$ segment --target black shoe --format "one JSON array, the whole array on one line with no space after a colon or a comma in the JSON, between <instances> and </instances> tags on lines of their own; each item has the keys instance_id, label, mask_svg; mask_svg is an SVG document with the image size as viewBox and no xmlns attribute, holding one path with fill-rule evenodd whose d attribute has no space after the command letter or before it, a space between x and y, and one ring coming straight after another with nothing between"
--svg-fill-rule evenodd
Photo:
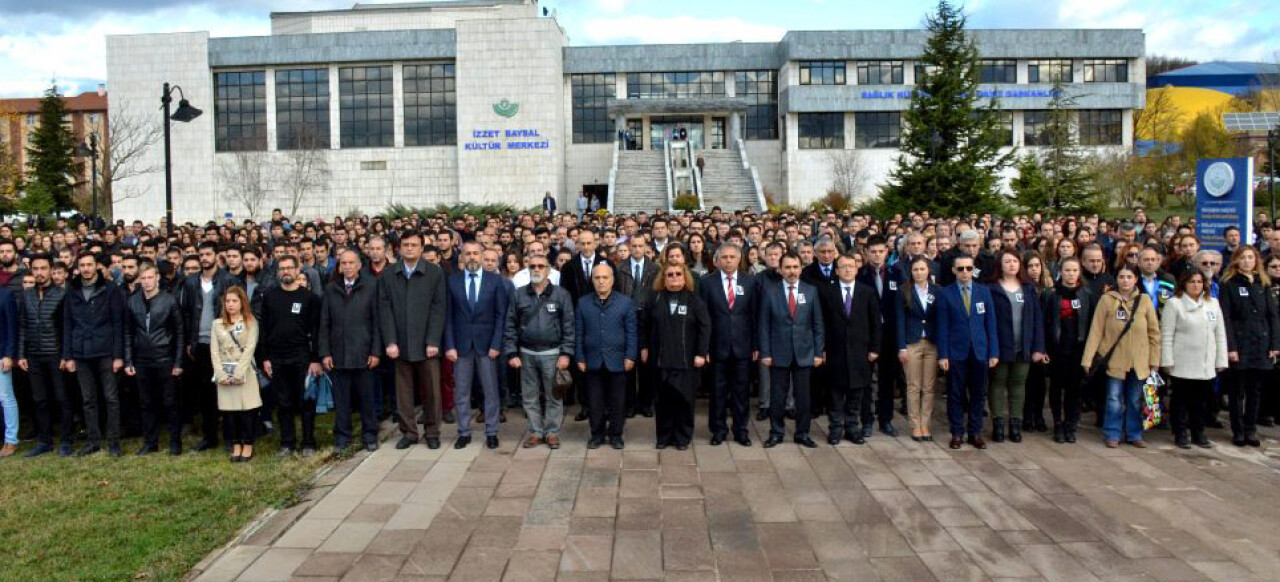
<instances>
[{"instance_id":1,"label":"black shoe","mask_svg":"<svg viewBox=\"0 0 1280 582\"><path fill-rule=\"evenodd\" d=\"M655 448L659 450L665 449L670 445L666 442L658 442L656 443L655 444Z\"/></svg>"},{"instance_id":2,"label":"black shoe","mask_svg":"<svg viewBox=\"0 0 1280 582\"><path fill-rule=\"evenodd\" d=\"M862 428L862 435L863 439L870 438L874 435L874 427L869 424L865 424Z\"/></svg>"},{"instance_id":3,"label":"black shoe","mask_svg":"<svg viewBox=\"0 0 1280 582\"><path fill-rule=\"evenodd\" d=\"M688 444L684 443L680 443L676 445L676 449L679 451L684 451L688 450L689 446ZM617 448L621 448L619 447L614 447Z\"/></svg>"},{"instance_id":4,"label":"black shoe","mask_svg":"<svg viewBox=\"0 0 1280 582\"><path fill-rule=\"evenodd\" d=\"M1055 424L1053 440L1057 443L1061 443L1065 442L1065 429L1061 425Z\"/></svg>"},{"instance_id":5,"label":"black shoe","mask_svg":"<svg viewBox=\"0 0 1280 582\"><path fill-rule=\"evenodd\" d=\"M1011 442L1018 443L1022 442L1022 423L1017 419L1011 419L1009 423L1009 439Z\"/></svg>"},{"instance_id":6,"label":"black shoe","mask_svg":"<svg viewBox=\"0 0 1280 582\"><path fill-rule=\"evenodd\" d=\"M101 450L100 446L96 444L87 444L78 451L76 452L75 457L83 457L91 455L96 453Z\"/></svg>"},{"instance_id":7,"label":"black shoe","mask_svg":"<svg viewBox=\"0 0 1280 582\"><path fill-rule=\"evenodd\" d=\"M653 418L655 413L652 407L645 407L640 409L640 415L646 418Z\"/></svg>"},{"instance_id":8,"label":"black shoe","mask_svg":"<svg viewBox=\"0 0 1280 582\"><path fill-rule=\"evenodd\" d=\"M471 436L458 436L453 446L454 449L462 449L469 445L471 441Z\"/></svg>"},{"instance_id":9,"label":"black shoe","mask_svg":"<svg viewBox=\"0 0 1280 582\"><path fill-rule=\"evenodd\" d=\"M610 445L613 449L618 450L624 449L625 445L623 438L620 436L610 437ZM687 448L687 445L684 446Z\"/></svg>"},{"instance_id":10,"label":"black shoe","mask_svg":"<svg viewBox=\"0 0 1280 582\"><path fill-rule=\"evenodd\" d=\"M786 409L783 414L784 418L792 420L796 418L794 409Z\"/></svg>"},{"instance_id":11,"label":"black shoe","mask_svg":"<svg viewBox=\"0 0 1280 582\"><path fill-rule=\"evenodd\" d=\"M1238 435L1234 435L1232 439L1232 444L1237 447L1246 447L1247 443L1246 439L1242 436Z\"/></svg>"},{"instance_id":12,"label":"black shoe","mask_svg":"<svg viewBox=\"0 0 1280 582\"><path fill-rule=\"evenodd\" d=\"M144 445L136 451L135 455L140 457L145 456L152 453L158 452L158 445Z\"/></svg>"},{"instance_id":13,"label":"black shoe","mask_svg":"<svg viewBox=\"0 0 1280 582\"><path fill-rule=\"evenodd\" d=\"M1066 429L1065 436L1065 441L1068 443L1077 443L1077 432L1074 426Z\"/></svg>"},{"instance_id":14,"label":"black shoe","mask_svg":"<svg viewBox=\"0 0 1280 582\"><path fill-rule=\"evenodd\" d=\"M748 436L745 435L735 438L735 442L741 446L748 447L752 446L752 441Z\"/></svg>"},{"instance_id":15,"label":"black shoe","mask_svg":"<svg viewBox=\"0 0 1280 582\"><path fill-rule=\"evenodd\" d=\"M637 413L635 408L627 408L625 414L626 418L630 419L635 417Z\"/></svg>"},{"instance_id":16,"label":"black shoe","mask_svg":"<svg viewBox=\"0 0 1280 582\"><path fill-rule=\"evenodd\" d=\"M1212 448L1212 445L1208 439L1201 435L1193 438L1193 443L1198 447L1206 449Z\"/></svg>"},{"instance_id":17,"label":"black shoe","mask_svg":"<svg viewBox=\"0 0 1280 582\"><path fill-rule=\"evenodd\" d=\"M1188 437L1184 434L1180 434L1175 437L1175 444L1178 448L1185 449L1190 449L1191 447Z\"/></svg>"},{"instance_id":18,"label":"black shoe","mask_svg":"<svg viewBox=\"0 0 1280 582\"><path fill-rule=\"evenodd\" d=\"M1260 441L1255 437L1246 437L1245 441L1248 446L1256 448L1260 447L1261 445Z\"/></svg>"},{"instance_id":19,"label":"black shoe","mask_svg":"<svg viewBox=\"0 0 1280 582\"><path fill-rule=\"evenodd\" d=\"M1269 427L1274 427L1276 422L1270 417L1263 417L1258 419L1256 423L1258 426Z\"/></svg>"},{"instance_id":20,"label":"black shoe","mask_svg":"<svg viewBox=\"0 0 1280 582\"><path fill-rule=\"evenodd\" d=\"M1034 420L1029 418L1019 421L1014 422L1020 422L1020 430L1028 432L1034 432L1035 428Z\"/></svg>"},{"instance_id":21,"label":"black shoe","mask_svg":"<svg viewBox=\"0 0 1280 582\"><path fill-rule=\"evenodd\" d=\"M66 457L70 457L73 455L72 446L70 443L61 443L58 449L58 456L66 458Z\"/></svg>"},{"instance_id":22,"label":"black shoe","mask_svg":"<svg viewBox=\"0 0 1280 582\"><path fill-rule=\"evenodd\" d=\"M1048 428L1046 420L1043 415L1038 415L1034 420L1034 430L1037 432L1048 432Z\"/></svg>"},{"instance_id":23,"label":"black shoe","mask_svg":"<svg viewBox=\"0 0 1280 582\"><path fill-rule=\"evenodd\" d=\"M193 449L198 452L203 452L209 450L217 448L218 444L216 441L200 440Z\"/></svg>"},{"instance_id":24,"label":"black shoe","mask_svg":"<svg viewBox=\"0 0 1280 582\"><path fill-rule=\"evenodd\" d=\"M724 443L725 439L726 440L724 435L713 435L709 442L713 446L718 446Z\"/></svg>"},{"instance_id":25,"label":"black shoe","mask_svg":"<svg viewBox=\"0 0 1280 582\"><path fill-rule=\"evenodd\" d=\"M827 441L829 445L833 446L837 446L841 442L841 438L837 435L833 434L829 435Z\"/></svg>"},{"instance_id":26,"label":"black shoe","mask_svg":"<svg viewBox=\"0 0 1280 582\"><path fill-rule=\"evenodd\" d=\"M817 444L808 436L800 438L795 438L794 441L797 444L803 446L807 448L816 448Z\"/></svg>"},{"instance_id":27,"label":"black shoe","mask_svg":"<svg viewBox=\"0 0 1280 582\"><path fill-rule=\"evenodd\" d=\"M856 445L865 445L866 441L861 431L854 431L850 431L846 433L846 439Z\"/></svg>"},{"instance_id":28,"label":"black shoe","mask_svg":"<svg viewBox=\"0 0 1280 582\"><path fill-rule=\"evenodd\" d=\"M371 452L376 452L379 448L379 443L376 441L371 441L366 443L365 443L364 447L366 451Z\"/></svg>"},{"instance_id":29,"label":"black shoe","mask_svg":"<svg viewBox=\"0 0 1280 582\"><path fill-rule=\"evenodd\" d=\"M770 419L770 412L769 408L760 408L757 413L756 417L755 417L757 421L762 421Z\"/></svg>"},{"instance_id":30,"label":"black shoe","mask_svg":"<svg viewBox=\"0 0 1280 582\"><path fill-rule=\"evenodd\" d=\"M23 458L34 458L48 453L53 451L53 446L50 444L40 443L23 453Z\"/></svg>"},{"instance_id":31,"label":"black shoe","mask_svg":"<svg viewBox=\"0 0 1280 582\"><path fill-rule=\"evenodd\" d=\"M396 450L401 450L408 449L414 442L414 440L407 437L401 437L397 442L395 446Z\"/></svg>"},{"instance_id":32,"label":"black shoe","mask_svg":"<svg viewBox=\"0 0 1280 582\"><path fill-rule=\"evenodd\" d=\"M1000 443L1005 441L1005 420L999 417L993 418L992 425L991 438L992 442Z\"/></svg>"},{"instance_id":33,"label":"black shoe","mask_svg":"<svg viewBox=\"0 0 1280 582\"><path fill-rule=\"evenodd\" d=\"M439 449L441 446L441 440L437 437L428 437L424 439L427 447L433 450Z\"/></svg>"},{"instance_id":34,"label":"black shoe","mask_svg":"<svg viewBox=\"0 0 1280 582\"><path fill-rule=\"evenodd\" d=\"M181 443L174 443L169 445L169 456L180 456L183 452Z\"/></svg>"},{"instance_id":35,"label":"black shoe","mask_svg":"<svg viewBox=\"0 0 1280 582\"><path fill-rule=\"evenodd\" d=\"M600 448L604 441L604 437L591 437L587 444L587 449L596 449Z\"/></svg>"},{"instance_id":36,"label":"black shoe","mask_svg":"<svg viewBox=\"0 0 1280 582\"><path fill-rule=\"evenodd\" d=\"M587 420L588 416L585 407L582 407L574 418L574 420L579 422Z\"/></svg>"},{"instance_id":37,"label":"black shoe","mask_svg":"<svg viewBox=\"0 0 1280 582\"><path fill-rule=\"evenodd\" d=\"M897 437L898 433L896 429L891 422L882 422L880 425L880 429L882 433L888 436L893 437Z\"/></svg>"},{"instance_id":38,"label":"black shoe","mask_svg":"<svg viewBox=\"0 0 1280 582\"><path fill-rule=\"evenodd\" d=\"M489 449L494 449L498 448L499 444L499 440L497 435L487 435L486 438L486 447Z\"/></svg>"},{"instance_id":39,"label":"black shoe","mask_svg":"<svg viewBox=\"0 0 1280 582\"><path fill-rule=\"evenodd\" d=\"M770 436L764 441L763 446L765 448L772 448L776 446L782 442L782 438L775 436Z\"/></svg>"}]
</instances>

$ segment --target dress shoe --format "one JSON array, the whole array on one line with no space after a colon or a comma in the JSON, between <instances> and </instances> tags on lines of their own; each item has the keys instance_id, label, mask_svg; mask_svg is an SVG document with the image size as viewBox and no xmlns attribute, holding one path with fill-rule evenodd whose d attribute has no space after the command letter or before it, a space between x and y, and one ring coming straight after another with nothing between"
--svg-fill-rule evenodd
<instances>
[{"instance_id":1,"label":"dress shoe","mask_svg":"<svg viewBox=\"0 0 1280 582\"><path fill-rule=\"evenodd\" d=\"M579 422L587 420L588 416L585 407L581 407L577 414L574 418L574 420Z\"/></svg>"},{"instance_id":2,"label":"dress shoe","mask_svg":"<svg viewBox=\"0 0 1280 582\"><path fill-rule=\"evenodd\" d=\"M200 440L193 449L198 452L202 452L216 448L218 445L216 441Z\"/></svg>"},{"instance_id":3,"label":"dress shoe","mask_svg":"<svg viewBox=\"0 0 1280 582\"><path fill-rule=\"evenodd\" d=\"M963 443L963 439L957 436L953 436L949 444L950 449L956 450L961 449Z\"/></svg>"},{"instance_id":4,"label":"dress shoe","mask_svg":"<svg viewBox=\"0 0 1280 582\"><path fill-rule=\"evenodd\" d=\"M559 449L561 445L560 439L557 433L550 433L546 435L546 442L549 448L553 450Z\"/></svg>"},{"instance_id":5,"label":"dress shoe","mask_svg":"<svg viewBox=\"0 0 1280 582\"><path fill-rule=\"evenodd\" d=\"M659 450L662 450L667 448L671 445L667 442L665 441L661 441L656 443L655 444L655 448Z\"/></svg>"},{"instance_id":6,"label":"dress shoe","mask_svg":"<svg viewBox=\"0 0 1280 582\"><path fill-rule=\"evenodd\" d=\"M430 449L435 450L441 448L441 440L437 437L426 437L425 440L426 446Z\"/></svg>"},{"instance_id":7,"label":"dress shoe","mask_svg":"<svg viewBox=\"0 0 1280 582\"><path fill-rule=\"evenodd\" d=\"M1001 443L1005 441L1005 420L999 417L995 417L992 422L991 438L994 443Z\"/></svg>"},{"instance_id":8,"label":"dress shoe","mask_svg":"<svg viewBox=\"0 0 1280 582\"><path fill-rule=\"evenodd\" d=\"M816 448L817 444L810 437L806 436L807 437L795 438L794 441L797 444L803 446L807 448Z\"/></svg>"},{"instance_id":9,"label":"dress shoe","mask_svg":"<svg viewBox=\"0 0 1280 582\"><path fill-rule=\"evenodd\" d=\"M397 442L395 446L396 450L403 450L409 448L414 442L414 440L407 437L401 437Z\"/></svg>"},{"instance_id":10,"label":"dress shoe","mask_svg":"<svg viewBox=\"0 0 1280 582\"><path fill-rule=\"evenodd\" d=\"M40 443L23 453L23 458L31 458L43 455L53 451L53 448L51 444Z\"/></svg>"},{"instance_id":11,"label":"dress shoe","mask_svg":"<svg viewBox=\"0 0 1280 582\"><path fill-rule=\"evenodd\" d=\"M862 434L863 438L871 438L874 434L874 427L869 424L862 426Z\"/></svg>"},{"instance_id":12,"label":"dress shoe","mask_svg":"<svg viewBox=\"0 0 1280 582\"><path fill-rule=\"evenodd\" d=\"M836 435L829 435L827 441L829 445L833 446L837 446L841 441L840 437Z\"/></svg>"},{"instance_id":13,"label":"dress shoe","mask_svg":"<svg viewBox=\"0 0 1280 582\"><path fill-rule=\"evenodd\" d=\"M859 431L850 431L846 433L845 438L851 442L856 445L865 445L866 441L861 432Z\"/></svg>"},{"instance_id":14,"label":"dress shoe","mask_svg":"<svg viewBox=\"0 0 1280 582\"><path fill-rule=\"evenodd\" d=\"M87 444L75 453L77 457L83 457L91 455L96 453L101 450L100 446L96 444Z\"/></svg>"},{"instance_id":15,"label":"dress shoe","mask_svg":"<svg viewBox=\"0 0 1280 582\"><path fill-rule=\"evenodd\" d=\"M1192 439L1193 444L1200 448L1207 449L1212 448L1212 445L1208 439L1201 435Z\"/></svg>"},{"instance_id":16,"label":"dress shoe","mask_svg":"<svg viewBox=\"0 0 1280 582\"><path fill-rule=\"evenodd\" d=\"M1190 449L1191 447L1188 437L1184 434L1178 434L1175 438L1175 444L1178 448L1185 449Z\"/></svg>"},{"instance_id":17,"label":"dress shoe","mask_svg":"<svg viewBox=\"0 0 1280 582\"><path fill-rule=\"evenodd\" d=\"M709 443L713 446L718 446L724 443L725 439L725 435L713 435Z\"/></svg>"},{"instance_id":18,"label":"dress shoe","mask_svg":"<svg viewBox=\"0 0 1280 582\"><path fill-rule=\"evenodd\" d=\"M775 436L770 436L764 441L763 446L765 448L772 448L778 445L782 442L782 438Z\"/></svg>"},{"instance_id":19,"label":"dress shoe","mask_svg":"<svg viewBox=\"0 0 1280 582\"><path fill-rule=\"evenodd\" d=\"M1065 442L1065 428L1059 424L1055 424L1054 431L1053 440L1057 443L1061 443Z\"/></svg>"},{"instance_id":20,"label":"dress shoe","mask_svg":"<svg viewBox=\"0 0 1280 582\"><path fill-rule=\"evenodd\" d=\"M689 446L689 445L684 443L680 443L676 445L676 449L679 451L684 451L688 450Z\"/></svg>"},{"instance_id":21,"label":"dress shoe","mask_svg":"<svg viewBox=\"0 0 1280 582\"><path fill-rule=\"evenodd\" d=\"M640 415L646 418L653 418L655 413L653 407L644 407L640 409Z\"/></svg>"},{"instance_id":22,"label":"dress shoe","mask_svg":"<svg viewBox=\"0 0 1280 582\"><path fill-rule=\"evenodd\" d=\"M591 437L587 444L587 449L597 449L601 447L604 441L604 437Z\"/></svg>"},{"instance_id":23,"label":"dress shoe","mask_svg":"<svg viewBox=\"0 0 1280 582\"><path fill-rule=\"evenodd\" d=\"M540 436L536 434L531 434L526 438L522 444L522 448L534 448L541 445L544 441Z\"/></svg>"},{"instance_id":24,"label":"dress shoe","mask_svg":"<svg viewBox=\"0 0 1280 582\"><path fill-rule=\"evenodd\" d=\"M986 442L979 436L969 436L968 443L975 448L982 450L987 448Z\"/></svg>"},{"instance_id":25,"label":"dress shoe","mask_svg":"<svg viewBox=\"0 0 1280 582\"><path fill-rule=\"evenodd\" d=\"M735 438L735 442L740 445L745 447L749 447L753 444L751 440L748 436L744 435L739 437Z\"/></svg>"},{"instance_id":26,"label":"dress shoe","mask_svg":"<svg viewBox=\"0 0 1280 582\"><path fill-rule=\"evenodd\" d=\"M181 443L174 443L169 446L169 456L177 456L181 455L183 451Z\"/></svg>"},{"instance_id":27,"label":"dress shoe","mask_svg":"<svg viewBox=\"0 0 1280 582\"><path fill-rule=\"evenodd\" d=\"M1232 439L1232 444L1237 447L1246 447L1247 443L1246 439L1240 435L1235 435Z\"/></svg>"},{"instance_id":28,"label":"dress shoe","mask_svg":"<svg viewBox=\"0 0 1280 582\"><path fill-rule=\"evenodd\" d=\"M1014 443L1018 443L1022 442L1022 422L1016 418L1009 421L1009 440Z\"/></svg>"},{"instance_id":29,"label":"dress shoe","mask_svg":"<svg viewBox=\"0 0 1280 582\"><path fill-rule=\"evenodd\" d=\"M756 417L755 417L757 421L762 421L770 419L770 411L767 407L765 408L760 408L757 413Z\"/></svg>"},{"instance_id":30,"label":"dress shoe","mask_svg":"<svg viewBox=\"0 0 1280 582\"><path fill-rule=\"evenodd\" d=\"M499 444L499 440L497 435L486 435L486 447L491 450L498 448Z\"/></svg>"},{"instance_id":31,"label":"dress shoe","mask_svg":"<svg viewBox=\"0 0 1280 582\"><path fill-rule=\"evenodd\" d=\"M1246 437L1245 441L1248 446L1252 447L1257 448L1261 446L1260 440L1255 437Z\"/></svg>"},{"instance_id":32,"label":"dress shoe","mask_svg":"<svg viewBox=\"0 0 1280 582\"><path fill-rule=\"evenodd\" d=\"M366 451L371 452L376 452L379 448L379 443L376 441L368 441L364 446Z\"/></svg>"},{"instance_id":33,"label":"dress shoe","mask_svg":"<svg viewBox=\"0 0 1280 582\"><path fill-rule=\"evenodd\" d=\"M882 433L888 436L893 437L898 437L898 432L891 422L882 422L880 425L880 429Z\"/></svg>"},{"instance_id":34,"label":"dress shoe","mask_svg":"<svg viewBox=\"0 0 1280 582\"><path fill-rule=\"evenodd\" d=\"M145 456L152 453L158 452L158 445L144 445L136 451L135 455L140 457Z\"/></svg>"},{"instance_id":35,"label":"dress shoe","mask_svg":"<svg viewBox=\"0 0 1280 582\"><path fill-rule=\"evenodd\" d=\"M454 449L462 449L469 445L471 441L471 436L458 436L453 446Z\"/></svg>"},{"instance_id":36,"label":"dress shoe","mask_svg":"<svg viewBox=\"0 0 1280 582\"><path fill-rule=\"evenodd\" d=\"M288 447L283 447L276 453L277 460L283 460L287 459L291 457L293 453L292 449Z\"/></svg>"},{"instance_id":37,"label":"dress shoe","mask_svg":"<svg viewBox=\"0 0 1280 582\"><path fill-rule=\"evenodd\" d=\"M613 449L618 450L622 450L625 446L625 442L621 436L610 437L610 445Z\"/></svg>"}]
</instances>

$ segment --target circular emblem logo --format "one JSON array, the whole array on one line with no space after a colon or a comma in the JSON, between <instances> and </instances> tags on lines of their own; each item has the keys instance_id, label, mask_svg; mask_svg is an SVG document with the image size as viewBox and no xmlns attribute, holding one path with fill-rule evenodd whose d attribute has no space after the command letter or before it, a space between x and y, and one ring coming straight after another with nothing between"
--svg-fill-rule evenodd
<instances>
[{"instance_id":1,"label":"circular emblem logo","mask_svg":"<svg viewBox=\"0 0 1280 582\"><path fill-rule=\"evenodd\" d=\"M1235 179L1234 172L1231 166L1224 162L1216 162L1209 165L1205 173L1203 180L1204 186L1208 194L1214 197L1221 197L1230 192L1233 188Z\"/></svg>"}]
</instances>

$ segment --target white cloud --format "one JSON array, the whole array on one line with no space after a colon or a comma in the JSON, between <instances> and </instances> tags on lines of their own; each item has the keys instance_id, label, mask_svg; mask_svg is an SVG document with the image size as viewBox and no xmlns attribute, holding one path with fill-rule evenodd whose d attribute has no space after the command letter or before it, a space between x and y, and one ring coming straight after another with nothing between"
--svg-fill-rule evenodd
<instances>
[{"instance_id":1,"label":"white cloud","mask_svg":"<svg viewBox=\"0 0 1280 582\"><path fill-rule=\"evenodd\" d=\"M623 42L635 42L661 44L704 42L759 41L779 41L786 32L784 27L751 23L736 17L712 18L699 18L687 16L655 17L647 16L593 18L585 21L581 29L575 36L589 44L603 44Z\"/></svg>"}]
</instances>

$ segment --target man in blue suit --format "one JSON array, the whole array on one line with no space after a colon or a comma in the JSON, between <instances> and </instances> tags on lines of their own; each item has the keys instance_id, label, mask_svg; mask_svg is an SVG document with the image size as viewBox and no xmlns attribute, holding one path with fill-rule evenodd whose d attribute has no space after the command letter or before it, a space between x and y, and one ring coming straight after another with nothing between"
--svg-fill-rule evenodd
<instances>
[{"instance_id":1,"label":"man in blue suit","mask_svg":"<svg viewBox=\"0 0 1280 582\"><path fill-rule=\"evenodd\" d=\"M591 270L591 282L596 292L579 299L575 315L576 360L578 368L585 376L591 435L587 448L597 450L603 443L607 434L611 448L618 450L623 449L624 414L626 373L634 369L638 353L638 333L636 308L632 299L621 293L613 292L614 280L613 268L606 264L598 264Z\"/></svg>"},{"instance_id":2,"label":"man in blue suit","mask_svg":"<svg viewBox=\"0 0 1280 582\"><path fill-rule=\"evenodd\" d=\"M987 448L981 434L984 418L986 381L989 368L994 368L998 363L998 340L993 301L988 288L974 283L974 259L967 255L957 255L952 266L956 282L944 288L939 299L938 316L938 355L940 368L948 374L948 413L952 436L949 448L960 449L967 431L969 444L979 449Z\"/></svg>"},{"instance_id":3,"label":"man in blue suit","mask_svg":"<svg viewBox=\"0 0 1280 582\"><path fill-rule=\"evenodd\" d=\"M471 441L470 417L472 383L478 375L484 396L483 408L485 419L486 446L491 449L497 448L501 406L496 371L493 362L500 354L509 295L500 275L482 270L482 254L480 244L472 241L463 244L461 257L464 269L451 275L447 281L448 308L444 337L445 357L454 364L456 409L458 424L458 437L454 447L458 449L465 448Z\"/></svg>"},{"instance_id":4,"label":"man in blue suit","mask_svg":"<svg viewBox=\"0 0 1280 582\"><path fill-rule=\"evenodd\" d=\"M822 365L824 353L824 327L817 287L800 281L801 263L800 256L790 251L782 257L779 268L782 282L761 284L764 296L758 321L759 335L759 354L762 362L770 371L771 403L785 403L788 389L794 392L796 421L794 442L809 448L817 447L809 435L812 414L811 410L809 378L813 368ZM771 432L763 447L771 448L781 443L785 433L783 405L771 407Z\"/></svg>"}]
</instances>

